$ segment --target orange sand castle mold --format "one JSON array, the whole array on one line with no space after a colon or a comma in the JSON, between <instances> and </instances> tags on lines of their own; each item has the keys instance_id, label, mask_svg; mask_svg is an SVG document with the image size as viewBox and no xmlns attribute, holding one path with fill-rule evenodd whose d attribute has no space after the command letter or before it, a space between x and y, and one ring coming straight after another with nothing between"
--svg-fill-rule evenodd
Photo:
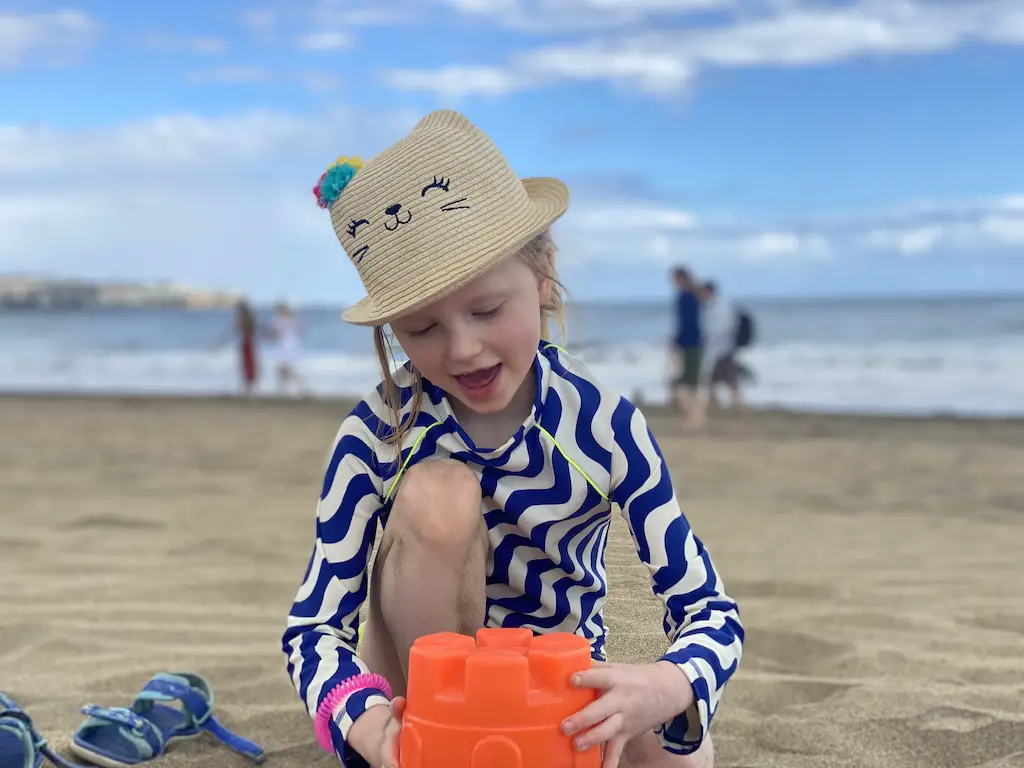
<instances>
[{"instance_id":1,"label":"orange sand castle mold","mask_svg":"<svg viewBox=\"0 0 1024 768\"><path fill-rule=\"evenodd\" d=\"M590 645L585 638L564 632L535 637L528 629L480 629L475 637L445 632L419 638L410 650L408 693L400 743L401 768L599 768L601 759L599 746L578 753L559 727L564 718L584 708L597 697L594 690L571 688L570 675L591 666Z\"/></svg>"}]
</instances>

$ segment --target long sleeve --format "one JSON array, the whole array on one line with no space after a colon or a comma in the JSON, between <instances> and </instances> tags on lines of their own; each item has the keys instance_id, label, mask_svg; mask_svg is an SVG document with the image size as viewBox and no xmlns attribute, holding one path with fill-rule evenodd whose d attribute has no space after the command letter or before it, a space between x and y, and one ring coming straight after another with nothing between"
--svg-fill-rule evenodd
<instances>
[{"instance_id":1,"label":"long sleeve","mask_svg":"<svg viewBox=\"0 0 1024 768\"><path fill-rule=\"evenodd\" d=\"M612 501L619 506L641 559L650 572L653 593L665 604L663 628L671 646L661 659L677 664L693 685L695 705L658 729L658 735L665 750L684 755L698 750L707 732L724 689L741 658L744 633L736 603L725 594L721 581L704 546L694 534L677 501L669 473L660 450L641 412L623 398L611 418L615 442L612 458Z\"/></svg>"},{"instance_id":2,"label":"long sleeve","mask_svg":"<svg viewBox=\"0 0 1024 768\"><path fill-rule=\"evenodd\" d=\"M366 598L369 580L368 563L375 541L379 516L382 508L382 480L375 470L377 466L371 433L353 411L343 422L336 437L317 507L314 546L305 576L290 611L282 641L289 675L310 716L315 719L320 704L334 688L349 678L368 671L367 665L356 655L360 607ZM335 734L335 745L343 764L353 767L366 764L350 749L346 757L343 742L352 721L360 714L350 705ZM363 709L373 703L372 696L359 698Z\"/></svg>"}]
</instances>

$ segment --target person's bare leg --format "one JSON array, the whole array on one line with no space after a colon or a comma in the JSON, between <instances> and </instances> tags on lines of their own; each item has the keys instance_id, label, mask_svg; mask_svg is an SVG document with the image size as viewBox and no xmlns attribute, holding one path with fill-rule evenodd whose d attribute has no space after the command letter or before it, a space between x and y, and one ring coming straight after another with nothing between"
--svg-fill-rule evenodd
<instances>
[{"instance_id":1,"label":"person's bare leg","mask_svg":"<svg viewBox=\"0 0 1024 768\"><path fill-rule=\"evenodd\" d=\"M626 746L619 764L621 768L714 768L714 749L710 735L706 736L699 749L694 753L687 755L676 755L663 749L653 731L649 731L631 740Z\"/></svg>"},{"instance_id":2,"label":"person's bare leg","mask_svg":"<svg viewBox=\"0 0 1024 768\"><path fill-rule=\"evenodd\" d=\"M365 650L360 654L370 668L388 678L395 695L404 695L407 683L409 650L418 637L444 630L472 635L483 624L485 611L485 565L488 548L487 533L481 510L481 494L478 477L466 466L453 460L431 460L412 466L403 476L378 553L371 579L369 618L364 637Z\"/></svg>"},{"instance_id":3,"label":"person's bare leg","mask_svg":"<svg viewBox=\"0 0 1024 768\"><path fill-rule=\"evenodd\" d=\"M741 388L738 382L734 382L730 387L731 406L739 421L744 421L747 414L747 406L743 397Z\"/></svg>"},{"instance_id":4,"label":"person's bare leg","mask_svg":"<svg viewBox=\"0 0 1024 768\"><path fill-rule=\"evenodd\" d=\"M685 414L684 427L689 431L697 431L704 428L706 421L706 406L703 395L696 390L682 385L678 391L679 403Z\"/></svg>"}]
</instances>

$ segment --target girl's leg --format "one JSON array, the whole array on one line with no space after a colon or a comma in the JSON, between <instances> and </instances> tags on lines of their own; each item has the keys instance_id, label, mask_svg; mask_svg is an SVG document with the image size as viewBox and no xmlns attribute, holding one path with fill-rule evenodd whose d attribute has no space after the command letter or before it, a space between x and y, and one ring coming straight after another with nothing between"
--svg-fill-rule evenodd
<instances>
[{"instance_id":1,"label":"girl's leg","mask_svg":"<svg viewBox=\"0 0 1024 768\"><path fill-rule=\"evenodd\" d=\"M626 745L619 768L714 768L714 750L710 735L706 737L697 752L687 755L676 755L663 749L654 732L650 731L635 738Z\"/></svg>"},{"instance_id":2,"label":"girl's leg","mask_svg":"<svg viewBox=\"0 0 1024 768\"><path fill-rule=\"evenodd\" d=\"M485 619L485 565L488 548L487 533L481 510L481 492L478 478L467 466L452 460L431 460L412 466L403 476L371 573L368 620L360 655L372 670L388 678L395 695L405 695L410 647L418 637L435 632L450 631L473 635Z\"/></svg>"}]
</instances>

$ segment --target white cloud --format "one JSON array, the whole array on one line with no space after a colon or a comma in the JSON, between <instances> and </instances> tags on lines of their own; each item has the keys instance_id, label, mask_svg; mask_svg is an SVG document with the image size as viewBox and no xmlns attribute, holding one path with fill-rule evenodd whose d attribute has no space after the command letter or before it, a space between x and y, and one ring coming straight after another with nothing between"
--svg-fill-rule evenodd
<instances>
[{"instance_id":1,"label":"white cloud","mask_svg":"<svg viewBox=\"0 0 1024 768\"><path fill-rule=\"evenodd\" d=\"M299 49L310 52L328 52L342 50L350 48L354 45L354 38L347 33L334 31L323 31L301 35L296 42Z\"/></svg>"},{"instance_id":2,"label":"white cloud","mask_svg":"<svg viewBox=\"0 0 1024 768\"><path fill-rule=\"evenodd\" d=\"M494 94L493 82L503 83L502 93L567 80L600 80L631 84L647 92L660 93L683 90L703 68L776 67L814 66L859 57L909 55L947 51L974 42L1004 45L1024 45L1024 4L1018 0L859 0L841 5L805 2L734 4L735 13L716 24L689 25L662 31L656 23L650 31L618 31L603 38L539 48L517 54L500 67L491 64L478 68L466 65L404 74L404 82L414 83L417 90L435 89L449 97L479 93ZM591 27L622 20L617 13L640 17L686 5L665 0L572 0L573 7L591 6L582 16ZM498 17L522 13L525 6L518 2L487 2L483 0L450 0L464 10ZM551 23L542 11L556 5L540 3L529 16L540 28ZM449 75L457 70L462 76L456 84ZM402 81L386 78L400 87Z\"/></svg>"},{"instance_id":3,"label":"white cloud","mask_svg":"<svg viewBox=\"0 0 1024 768\"><path fill-rule=\"evenodd\" d=\"M783 263L810 263L867 258L946 257L968 260L1002 257L1024 257L1024 207L1020 196L1010 196L908 207L862 215L823 217L807 221L748 221L700 216L691 211L667 206L658 202L577 200L559 227L564 249L576 258L620 263L624 257L667 264L681 259L708 265L728 263L767 266Z\"/></svg>"},{"instance_id":4,"label":"white cloud","mask_svg":"<svg viewBox=\"0 0 1024 768\"><path fill-rule=\"evenodd\" d=\"M225 39L215 36L208 35L186 36L177 36L159 33L146 36L145 43L153 49L178 53L192 53L202 55L212 55L224 53L228 50L229 46Z\"/></svg>"},{"instance_id":5,"label":"white cloud","mask_svg":"<svg viewBox=\"0 0 1024 768\"><path fill-rule=\"evenodd\" d=\"M348 0L268 0L268 5L248 9L241 14L240 21L254 39L262 44L273 44L283 40L293 41L298 49L308 52L324 52L346 50L355 45L359 28L413 23L421 19L425 0L400 0L384 5L369 0L354 3Z\"/></svg>"},{"instance_id":6,"label":"white cloud","mask_svg":"<svg viewBox=\"0 0 1024 768\"><path fill-rule=\"evenodd\" d=\"M875 248L892 250L907 255L926 253L934 249L943 239L946 230L941 226L933 224L924 226L905 229L885 229L873 230L867 233L864 238L866 243Z\"/></svg>"},{"instance_id":7,"label":"white cloud","mask_svg":"<svg viewBox=\"0 0 1024 768\"><path fill-rule=\"evenodd\" d=\"M279 22L279 15L275 10L267 8L253 8L245 11L241 14L240 21L253 37L264 42L273 37Z\"/></svg>"},{"instance_id":8,"label":"white cloud","mask_svg":"<svg viewBox=\"0 0 1024 768\"><path fill-rule=\"evenodd\" d=\"M589 231L645 232L653 229L665 232L693 230L698 222L695 214L687 210L659 205L642 203L628 200L611 203L600 203L584 205L581 211L573 214L577 227Z\"/></svg>"},{"instance_id":9,"label":"white cloud","mask_svg":"<svg viewBox=\"0 0 1024 768\"><path fill-rule=\"evenodd\" d=\"M648 93L666 93L677 92L690 84L696 74L695 67L688 61L670 52L652 52L640 44L630 44L614 47L597 44L586 44L579 46L570 46L546 48L517 58L515 68L529 76L527 82L540 82L566 80L605 80L616 82L636 83Z\"/></svg>"},{"instance_id":10,"label":"white cloud","mask_svg":"<svg viewBox=\"0 0 1024 768\"><path fill-rule=\"evenodd\" d=\"M212 84L264 84L272 82L275 76L268 68L260 66L239 66L224 66L194 71L188 75L188 82L201 85Z\"/></svg>"},{"instance_id":11,"label":"white cloud","mask_svg":"<svg viewBox=\"0 0 1024 768\"><path fill-rule=\"evenodd\" d=\"M488 96L499 96L519 90L530 82L525 76L495 67L467 67L450 66L429 72L420 70L396 69L383 73L382 78L386 84L398 89L409 91L427 91L435 93L443 98L456 99L469 93Z\"/></svg>"},{"instance_id":12,"label":"white cloud","mask_svg":"<svg viewBox=\"0 0 1024 768\"><path fill-rule=\"evenodd\" d=\"M611 29L642 22L658 16L681 16L725 9L739 5L739 0L441 0L443 4L464 15L491 21L510 29L548 34L553 32L602 28Z\"/></svg>"},{"instance_id":13,"label":"white cloud","mask_svg":"<svg viewBox=\"0 0 1024 768\"><path fill-rule=\"evenodd\" d=\"M315 206L311 190L324 166L339 154L360 154L366 159L406 132L420 116L416 113L375 114L341 107L334 111L310 116L258 111L215 118L175 114L95 130L69 132L44 127L0 126L0 270L57 273L90 277L159 278L252 291L258 297L289 296L342 301L362 295L354 272L337 244L324 211ZM749 270L873 257L953 258L980 264L991 258L1024 256L1024 194L953 203L918 203L878 213L797 221L754 221L705 215L656 198L594 196L583 182L574 188L572 208L556 228L565 262L577 264L606 262L667 263L680 259L704 266L743 265Z\"/></svg>"},{"instance_id":14,"label":"white cloud","mask_svg":"<svg viewBox=\"0 0 1024 768\"><path fill-rule=\"evenodd\" d=\"M1024 216L1013 217L1002 215L985 216L979 223L980 231L989 238L998 242L1004 243L1008 246L1024 246Z\"/></svg>"},{"instance_id":15,"label":"white cloud","mask_svg":"<svg viewBox=\"0 0 1024 768\"><path fill-rule=\"evenodd\" d=\"M0 130L0 271L25 271L107 278L173 279L201 285L238 286L270 299L283 294L306 295L319 288L322 298L357 298L359 294L354 271L336 242L326 213L316 206L311 190L321 172L338 154L372 155L410 129L418 115L403 112L372 114L341 108L324 114L297 116L266 111L212 118L176 114L83 133L9 126Z\"/></svg>"},{"instance_id":16,"label":"white cloud","mask_svg":"<svg viewBox=\"0 0 1024 768\"><path fill-rule=\"evenodd\" d=\"M51 12L32 14L0 11L0 72L36 65L55 66L69 66L98 40L101 29L100 24L82 11L68 8Z\"/></svg>"},{"instance_id":17,"label":"white cloud","mask_svg":"<svg viewBox=\"0 0 1024 768\"><path fill-rule=\"evenodd\" d=\"M341 86L341 78L333 72L322 70L306 70L294 72L278 72L262 66L248 66L241 65L216 67L190 72L187 77L188 82L195 85L257 85L280 84L297 85L307 90L320 93L338 91Z\"/></svg>"}]
</instances>

